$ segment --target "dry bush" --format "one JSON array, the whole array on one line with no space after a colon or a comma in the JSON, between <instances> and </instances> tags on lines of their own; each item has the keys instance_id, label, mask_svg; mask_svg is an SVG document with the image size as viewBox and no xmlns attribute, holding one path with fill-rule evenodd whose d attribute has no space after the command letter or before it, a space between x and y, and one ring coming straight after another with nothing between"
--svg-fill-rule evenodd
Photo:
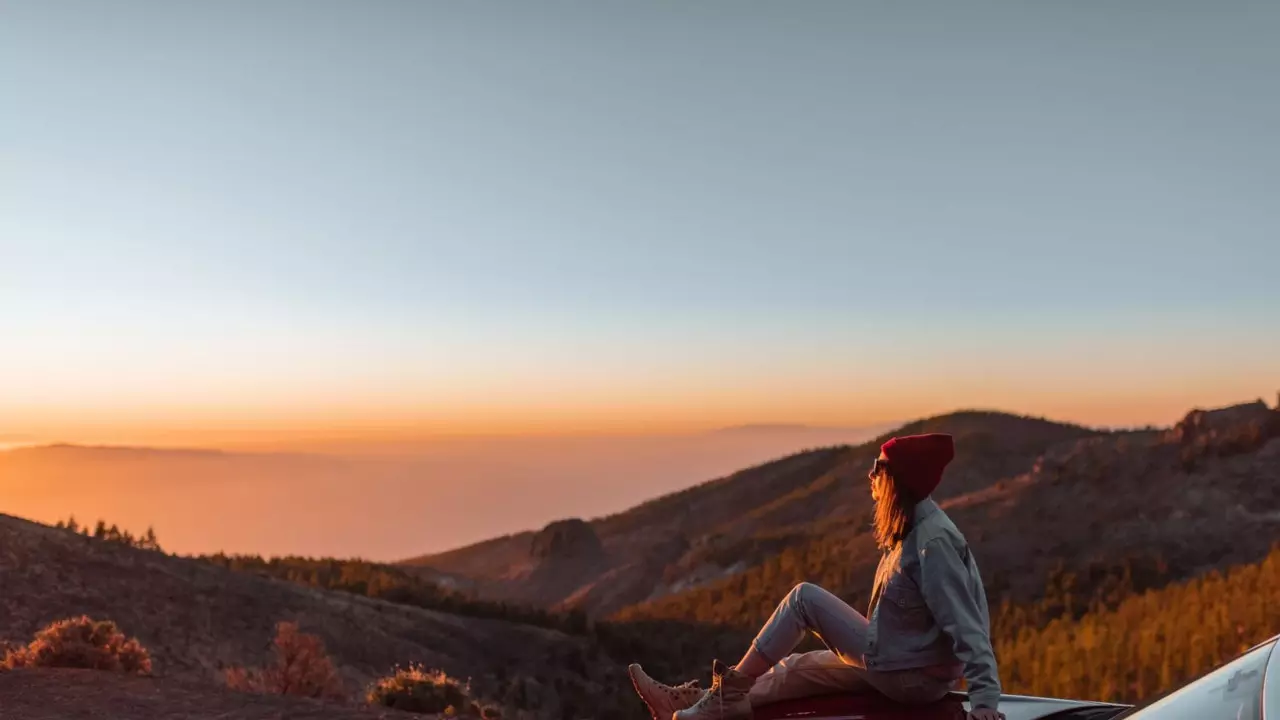
<instances>
[{"instance_id":1,"label":"dry bush","mask_svg":"<svg viewBox=\"0 0 1280 720\"><path fill-rule=\"evenodd\" d=\"M86 616L56 621L38 632L30 644L6 652L3 662L4 668L33 667L54 667L92 669L143 675L150 674L152 667L149 653L136 638L127 638L111 620L96 621Z\"/></svg>"},{"instance_id":2,"label":"dry bush","mask_svg":"<svg viewBox=\"0 0 1280 720\"><path fill-rule=\"evenodd\" d=\"M371 705L378 705L409 712L428 714L440 714L450 717L469 717L490 720L500 717L498 710L472 698L469 686L437 670L429 671L420 666L412 665L407 668L398 668L394 674L376 681L366 692L366 701Z\"/></svg>"},{"instance_id":3,"label":"dry bush","mask_svg":"<svg viewBox=\"0 0 1280 720\"><path fill-rule=\"evenodd\" d=\"M279 622L273 644L275 657L272 665L262 669L230 668L225 673L226 684L232 689L246 692L291 695L330 700L345 700L346 696L341 679L320 637L300 631L295 622Z\"/></svg>"}]
</instances>

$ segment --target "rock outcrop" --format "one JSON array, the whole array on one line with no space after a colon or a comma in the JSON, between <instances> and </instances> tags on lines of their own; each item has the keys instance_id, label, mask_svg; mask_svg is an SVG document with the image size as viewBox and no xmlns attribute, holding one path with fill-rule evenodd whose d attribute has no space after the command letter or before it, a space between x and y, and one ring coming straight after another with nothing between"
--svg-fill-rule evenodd
<instances>
[{"instance_id":1,"label":"rock outcrop","mask_svg":"<svg viewBox=\"0 0 1280 720\"><path fill-rule=\"evenodd\" d=\"M601 558L604 553L603 544L590 524L577 518L552 522L533 536L530 547L530 556L537 561L560 561L589 562Z\"/></svg>"},{"instance_id":2,"label":"rock outcrop","mask_svg":"<svg viewBox=\"0 0 1280 720\"><path fill-rule=\"evenodd\" d=\"M1255 451L1272 439L1280 436L1280 409L1272 410L1261 399L1255 402L1214 410L1193 410L1166 434L1166 439L1180 445L1182 464L1189 469L1207 457L1225 457Z\"/></svg>"}]
</instances>

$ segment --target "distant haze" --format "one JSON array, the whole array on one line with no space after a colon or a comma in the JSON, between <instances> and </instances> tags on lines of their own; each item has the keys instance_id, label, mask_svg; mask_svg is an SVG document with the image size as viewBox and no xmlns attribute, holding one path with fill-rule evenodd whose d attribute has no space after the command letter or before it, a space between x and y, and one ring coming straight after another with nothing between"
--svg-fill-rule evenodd
<instances>
[{"instance_id":1,"label":"distant haze","mask_svg":"<svg viewBox=\"0 0 1280 720\"><path fill-rule=\"evenodd\" d=\"M81 523L101 518L137 532L153 525L167 549L180 552L233 552L354 556L391 560L446 549L506 533L541 527L551 520L574 516L588 518L629 508L641 501L800 449L868 439L884 428L854 429L789 427L746 427L687 436L567 438L470 438L411 444L330 448L326 454L185 452L119 448L39 447L0 452L0 511L52 523L73 513Z\"/></svg>"}]
</instances>

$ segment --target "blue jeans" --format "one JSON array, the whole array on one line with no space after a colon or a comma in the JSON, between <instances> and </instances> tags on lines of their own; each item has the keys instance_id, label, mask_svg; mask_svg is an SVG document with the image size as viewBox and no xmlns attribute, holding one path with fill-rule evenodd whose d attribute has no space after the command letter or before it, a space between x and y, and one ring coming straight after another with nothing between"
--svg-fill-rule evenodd
<instances>
[{"instance_id":1,"label":"blue jeans","mask_svg":"<svg viewBox=\"0 0 1280 720\"><path fill-rule=\"evenodd\" d=\"M910 669L885 672L868 670L864 662L869 622L863 615L831 593L808 582L796 586L779 605L753 641L754 650L775 666L759 679L751 692L752 705L834 692L857 692L876 691L897 702L910 703L930 703L941 699L955 686L956 680L940 678L919 669ZM791 655L807 633L812 633L827 647L826 651Z\"/></svg>"}]
</instances>

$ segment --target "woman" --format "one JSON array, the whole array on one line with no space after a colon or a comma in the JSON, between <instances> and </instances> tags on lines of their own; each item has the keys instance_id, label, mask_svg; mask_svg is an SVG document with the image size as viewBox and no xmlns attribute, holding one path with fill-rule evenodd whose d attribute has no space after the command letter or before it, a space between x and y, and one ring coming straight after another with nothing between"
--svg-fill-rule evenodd
<instances>
[{"instance_id":1,"label":"woman","mask_svg":"<svg viewBox=\"0 0 1280 720\"><path fill-rule=\"evenodd\" d=\"M781 700L837 692L877 692L902 703L928 703L942 699L964 676L971 704L970 720L1004 720L998 708L1001 690L989 633L988 606L978 569L963 535L930 497L955 453L951 435L930 434L894 438L885 443L868 476L875 506L874 535L882 554L871 595L869 619L824 589L806 582L795 587L776 609L739 662L733 668L714 662L712 687L704 692L688 683L673 688L652 680L636 664L629 667L634 685L656 718L680 720L737 720L751 718L751 708ZM828 650L790 655L807 632L816 635Z\"/></svg>"}]
</instances>

